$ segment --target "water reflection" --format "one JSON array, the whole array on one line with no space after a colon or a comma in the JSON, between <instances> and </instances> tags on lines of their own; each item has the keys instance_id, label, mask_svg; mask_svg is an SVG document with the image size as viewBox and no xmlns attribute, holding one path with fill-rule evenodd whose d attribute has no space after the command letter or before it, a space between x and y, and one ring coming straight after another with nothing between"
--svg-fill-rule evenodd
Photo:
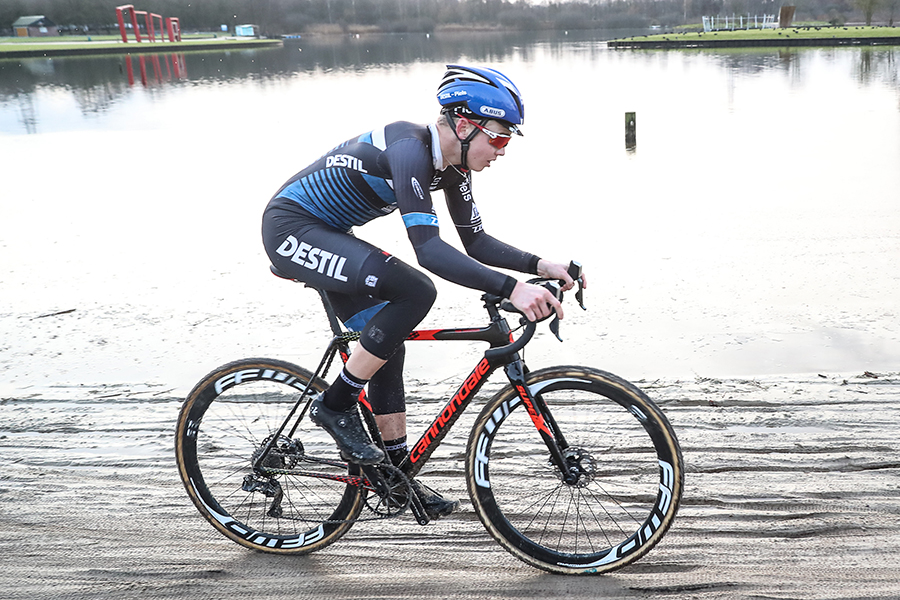
<instances>
[{"instance_id":1,"label":"water reflection","mask_svg":"<svg viewBox=\"0 0 900 600\"><path fill-rule=\"evenodd\" d=\"M895 369L900 343L896 330L900 272L896 270L900 149L890 132L900 129L897 51L891 48L660 52L611 51L593 37L491 34L476 36L388 36L309 40L277 50L189 53L178 64L145 62L146 88L137 56L0 61L0 171L6 174L0 207L0 293L10 316L78 307L78 314L105 314L118 326L120 315L164 315L129 348L163 346L172 359L155 371L181 368L193 383L198 353L175 347L187 324L209 323L209 369L252 348L273 349L270 314L290 321L299 294L269 276L258 233L259 215L272 190L334 143L398 117L422 122L435 117L434 87L446 61L489 63L510 74L525 93L529 112L526 137L511 144L506 157L475 177L480 209L494 236L540 253L580 259L598 275L590 312L567 313L567 345L548 340L555 362L590 363L627 375L715 371L751 374L837 368ZM400 220L388 217L366 226L361 235L413 263L415 259ZM440 304L428 326L444 326L466 312L478 294L438 281ZM310 320L298 319L279 333L302 365ZM633 111L640 122L640 151L623 149L623 113ZM269 322L259 328L231 327L240 342L221 341L223 323L238 323L248 315ZM91 323L78 332L101 337ZM172 323L172 333L159 332L163 322ZM49 181L51 195L34 181Z\"/></svg>"},{"instance_id":2,"label":"water reflection","mask_svg":"<svg viewBox=\"0 0 900 600\"><path fill-rule=\"evenodd\" d=\"M141 84L145 87L155 84L160 84L177 79L183 79L187 77L186 63L184 54L173 53L160 56L160 54L142 55L133 56L127 54L125 63L129 85L134 85L135 81L134 68L134 61L138 63ZM148 68L153 70L148 74Z\"/></svg>"},{"instance_id":3,"label":"water reflection","mask_svg":"<svg viewBox=\"0 0 900 600\"><path fill-rule=\"evenodd\" d=\"M879 83L900 89L900 69L898 69L898 59L900 55L895 49L879 50L871 48L861 49L858 67L855 73L856 79L860 84L869 84Z\"/></svg>"},{"instance_id":4,"label":"water reflection","mask_svg":"<svg viewBox=\"0 0 900 600\"><path fill-rule=\"evenodd\" d=\"M32 133L41 115L32 94L50 89L62 89L73 95L85 115L110 109L138 80L144 87L186 84L195 85L226 82L281 81L302 73L362 72L373 67L400 66L419 63L462 61L495 64L510 60L530 64L538 57L560 62L578 60L604 64L632 63L653 65L691 61L708 62L736 75L751 76L770 71L784 72L793 85L802 85L806 66L821 61L840 64L850 59L851 78L861 85L882 84L900 90L900 70L894 48L758 49L689 50L678 52L654 51L608 51L602 42L622 32L525 33L521 32L441 35L409 34L326 37L312 37L286 43L283 48L182 54L0 60L0 101L19 111L24 129Z\"/></svg>"},{"instance_id":5,"label":"water reflection","mask_svg":"<svg viewBox=\"0 0 900 600\"><path fill-rule=\"evenodd\" d=\"M282 49L254 49L238 51L193 52L184 57L192 64L190 80L196 82L268 77L278 78L304 72L343 70L362 70L375 65L393 65L427 61L457 60L463 57L472 62L499 62L514 54L527 61L537 46L552 47L558 54L573 44L586 43L594 52L600 49L599 42L611 38L614 34L599 32L583 32L577 36L554 33L481 33L448 35L400 34L304 38L295 42L288 42ZM102 81L118 81L127 68L124 57L97 56L0 60L0 98L23 92L31 92L41 85L73 87L90 87Z\"/></svg>"},{"instance_id":6,"label":"water reflection","mask_svg":"<svg viewBox=\"0 0 900 600\"><path fill-rule=\"evenodd\" d=\"M33 95L24 93L14 95L10 103L13 107L14 112L17 113L18 121L29 135L37 132L37 116L34 99Z\"/></svg>"},{"instance_id":7,"label":"water reflection","mask_svg":"<svg viewBox=\"0 0 900 600\"><path fill-rule=\"evenodd\" d=\"M842 63L851 55L852 75L854 80L863 85L884 84L900 89L900 67L898 63L900 52L896 47L867 47L851 48L752 48L694 49L678 51L625 51L633 54L639 53L647 57L655 55L656 59L664 61L676 56L678 60L688 57L702 57L735 74L753 75L771 71L782 72L799 85L803 80L803 71L808 64L817 61L832 63Z\"/></svg>"}]
</instances>

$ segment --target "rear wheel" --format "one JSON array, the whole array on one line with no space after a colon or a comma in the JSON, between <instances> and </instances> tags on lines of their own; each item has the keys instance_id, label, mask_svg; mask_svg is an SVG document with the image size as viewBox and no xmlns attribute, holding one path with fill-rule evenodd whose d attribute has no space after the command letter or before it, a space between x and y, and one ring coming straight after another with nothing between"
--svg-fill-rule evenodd
<instances>
[{"instance_id":1,"label":"rear wheel","mask_svg":"<svg viewBox=\"0 0 900 600\"><path fill-rule=\"evenodd\" d=\"M556 367L530 373L526 380L533 396L541 396L553 418L548 424L563 451L569 471L578 475L566 481L552 461L548 450L517 391L508 385L490 400L477 419L468 443L466 462L467 485L475 510L487 530L503 547L522 560L546 571L569 574L600 573L618 569L640 558L658 543L674 520L683 487L683 462L678 442L664 414L637 387L609 373L583 367Z\"/></svg>"},{"instance_id":2,"label":"rear wheel","mask_svg":"<svg viewBox=\"0 0 900 600\"><path fill-rule=\"evenodd\" d=\"M241 545L266 552L304 554L320 549L334 542L347 532L364 505L365 490L345 481L357 481L358 467L337 464L334 442L327 433L305 417L293 433L287 428L277 439L273 447L257 467L253 466L290 412L303 390L310 386L309 397L328 387L320 378L310 382L312 373L286 362L266 359L248 359L228 364L212 372L190 392L179 414L176 435L176 458L181 478L190 497L203 516L219 531ZM290 474L301 470L308 475Z\"/></svg>"}]
</instances>

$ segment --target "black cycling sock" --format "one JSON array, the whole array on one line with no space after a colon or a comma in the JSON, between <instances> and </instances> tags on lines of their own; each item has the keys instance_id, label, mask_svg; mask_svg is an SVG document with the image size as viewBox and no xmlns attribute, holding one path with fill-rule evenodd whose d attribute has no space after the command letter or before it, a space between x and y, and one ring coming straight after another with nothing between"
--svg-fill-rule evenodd
<instances>
[{"instance_id":1,"label":"black cycling sock","mask_svg":"<svg viewBox=\"0 0 900 600\"><path fill-rule=\"evenodd\" d=\"M354 405L368 380L363 380L356 377L349 373L345 366L339 375L325 393L323 404L331 410L338 411L347 411Z\"/></svg>"},{"instance_id":2,"label":"black cycling sock","mask_svg":"<svg viewBox=\"0 0 900 600\"><path fill-rule=\"evenodd\" d=\"M406 457L408 455L407 436L405 435L399 438L391 440L386 440L384 444L391 461L394 466L398 466Z\"/></svg>"}]
</instances>

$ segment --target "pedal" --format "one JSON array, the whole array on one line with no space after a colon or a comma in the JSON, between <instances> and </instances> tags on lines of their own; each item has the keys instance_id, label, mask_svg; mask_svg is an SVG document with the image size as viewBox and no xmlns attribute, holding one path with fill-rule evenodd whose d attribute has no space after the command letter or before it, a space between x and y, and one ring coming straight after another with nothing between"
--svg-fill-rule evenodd
<instances>
[{"instance_id":1,"label":"pedal","mask_svg":"<svg viewBox=\"0 0 900 600\"><path fill-rule=\"evenodd\" d=\"M411 495L410 507L414 517L419 525L424 526L430 523L430 518L426 513L423 505L417 494L413 492Z\"/></svg>"}]
</instances>

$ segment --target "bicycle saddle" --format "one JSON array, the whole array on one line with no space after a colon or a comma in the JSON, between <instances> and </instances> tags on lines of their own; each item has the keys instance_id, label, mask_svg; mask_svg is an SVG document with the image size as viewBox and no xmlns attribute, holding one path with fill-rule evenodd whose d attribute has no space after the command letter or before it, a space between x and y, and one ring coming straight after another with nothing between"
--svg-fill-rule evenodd
<instances>
[{"instance_id":1,"label":"bicycle saddle","mask_svg":"<svg viewBox=\"0 0 900 600\"><path fill-rule=\"evenodd\" d=\"M296 280L294 278L288 275L279 269L274 265L270 265L270 270L275 276L292 281Z\"/></svg>"}]
</instances>

